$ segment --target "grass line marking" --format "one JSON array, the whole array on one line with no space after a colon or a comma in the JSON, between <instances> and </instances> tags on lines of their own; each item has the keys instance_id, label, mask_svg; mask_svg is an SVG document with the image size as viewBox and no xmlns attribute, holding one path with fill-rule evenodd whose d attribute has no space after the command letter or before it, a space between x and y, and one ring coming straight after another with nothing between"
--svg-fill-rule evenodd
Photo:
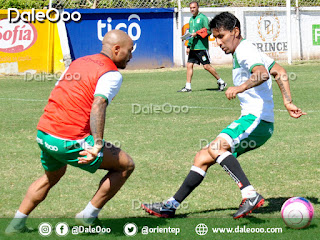
<instances>
[{"instance_id":1,"label":"grass line marking","mask_svg":"<svg viewBox=\"0 0 320 240\"><path fill-rule=\"evenodd\" d=\"M199 109L218 110L230 110L234 111L241 110L240 108L236 108L218 107L214 107L196 106L190 106L184 105L182 106L186 106L191 109ZM0 98L0 100L6 100L21 101L40 102L47 102L47 100L35 99L31 99L13 98ZM320 110L304 110L308 113L316 113L320 112ZM274 109L275 112L287 112L287 110L283 109ZM133 104L121 103L113 103L111 104L124 105L131 105ZM182 107L177 105L176 105L172 105L172 107ZM136 104L143 105L147 105L151 103L146 104L142 104L138 103ZM162 105L160 104L152 104L155 105Z\"/></svg>"}]
</instances>

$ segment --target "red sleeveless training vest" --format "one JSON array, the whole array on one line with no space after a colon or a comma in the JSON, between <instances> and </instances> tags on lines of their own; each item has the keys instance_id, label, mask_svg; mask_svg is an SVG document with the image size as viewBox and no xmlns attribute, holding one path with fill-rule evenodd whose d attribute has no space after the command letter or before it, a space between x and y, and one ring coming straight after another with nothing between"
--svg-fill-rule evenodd
<instances>
[{"instance_id":1,"label":"red sleeveless training vest","mask_svg":"<svg viewBox=\"0 0 320 240\"><path fill-rule=\"evenodd\" d=\"M37 129L55 136L66 139L75 140L82 139L90 135L90 117L91 109L94 98L94 94L98 80L103 74L109 71L116 71L118 70L112 60L102 54L94 54L96 55L85 56L73 61L64 75L60 79L51 93L47 104L38 124Z\"/></svg>"}]
</instances>

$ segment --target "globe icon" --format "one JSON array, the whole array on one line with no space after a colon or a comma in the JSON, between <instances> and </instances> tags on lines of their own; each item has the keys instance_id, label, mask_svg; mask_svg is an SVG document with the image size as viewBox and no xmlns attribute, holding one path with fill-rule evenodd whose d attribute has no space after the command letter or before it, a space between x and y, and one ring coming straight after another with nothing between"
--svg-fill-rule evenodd
<instances>
[{"instance_id":1,"label":"globe icon","mask_svg":"<svg viewBox=\"0 0 320 240\"><path fill-rule=\"evenodd\" d=\"M197 225L195 229L196 233L201 236L206 235L208 231L208 228L205 224L201 223Z\"/></svg>"}]
</instances>

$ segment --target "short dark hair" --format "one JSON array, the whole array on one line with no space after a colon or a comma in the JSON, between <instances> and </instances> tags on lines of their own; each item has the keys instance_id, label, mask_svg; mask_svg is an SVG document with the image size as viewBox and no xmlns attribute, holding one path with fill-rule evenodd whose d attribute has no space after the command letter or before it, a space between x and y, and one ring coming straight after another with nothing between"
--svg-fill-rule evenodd
<instances>
[{"instance_id":1,"label":"short dark hair","mask_svg":"<svg viewBox=\"0 0 320 240\"><path fill-rule=\"evenodd\" d=\"M189 7L192 3L196 3L199 8L199 3L197 1L193 1L189 3Z\"/></svg>"},{"instance_id":2,"label":"short dark hair","mask_svg":"<svg viewBox=\"0 0 320 240\"><path fill-rule=\"evenodd\" d=\"M226 12L222 12L214 17L209 23L210 29L217 29L224 28L222 29L231 31L236 27L238 27L240 31L240 35L241 33L240 22L237 17L235 17L232 13Z\"/></svg>"}]
</instances>

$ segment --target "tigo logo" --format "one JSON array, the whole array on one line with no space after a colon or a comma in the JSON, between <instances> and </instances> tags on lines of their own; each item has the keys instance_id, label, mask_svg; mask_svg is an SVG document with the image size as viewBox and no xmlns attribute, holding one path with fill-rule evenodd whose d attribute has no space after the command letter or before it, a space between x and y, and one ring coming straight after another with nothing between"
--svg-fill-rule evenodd
<instances>
[{"instance_id":1,"label":"tigo logo","mask_svg":"<svg viewBox=\"0 0 320 240\"><path fill-rule=\"evenodd\" d=\"M16 23L9 23L8 19L2 19L0 22L0 51L10 53L16 53L24 51L32 46L36 42L37 38L37 31L35 27L31 23L27 23L20 21Z\"/></svg>"},{"instance_id":2,"label":"tigo logo","mask_svg":"<svg viewBox=\"0 0 320 240\"><path fill-rule=\"evenodd\" d=\"M128 21L127 23L121 22L114 26L114 28L113 27L112 18L110 17L107 18L107 23L102 22L102 20L99 20L97 24L97 30L98 38L101 42L103 39L105 32L104 28L105 29L107 26L107 32L111 31L112 29L118 29L122 30L128 34L133 41L138 41L141 35L141 28L139 24L140 20L140 16L136 14L132 14L128 17ZM134 44L133 53L137 47L137 43ZM132 21L132 22L129 21L133 20Z\"/></svg>"}]
</instances>

